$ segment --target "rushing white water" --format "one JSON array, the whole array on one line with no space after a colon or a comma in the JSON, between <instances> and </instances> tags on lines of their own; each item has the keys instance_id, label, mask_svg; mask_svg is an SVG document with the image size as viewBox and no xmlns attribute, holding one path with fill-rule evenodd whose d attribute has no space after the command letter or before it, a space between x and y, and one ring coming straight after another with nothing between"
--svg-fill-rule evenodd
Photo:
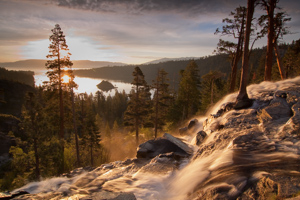
<instances>
[{"instance_id":1,"label":"rushing white water","mask_svg":"<svg viewBox=\"0 0 300 200\"><path fill-rule=\"evenodd\" d=\"M72 178L60 177L29 184L17 190L25 190L33 194L36 193L43 195L56 192L63 192L67 193L70 199L79 199L78 195L87 194L100 185L102 189L114 192L133 192L137 199L142 200L179 200L186 199L189 194L188 200L198 197L192 194L199 188L203 188L204 193L212 188L220 188L226 192L229 197L234 198L241 193L247 185L270 171L266 163L272 163L276 165L283 163L287 160L295 160L299 159L300 142L295 143L288 141L281 141L275 138L271 133L274 131L282 130L286 121L280 121L271 127L274 128L264 133L264 130L269 127L261 122L254 123L243 127L243 122L240 123L240 127L230 128L220 131L207 131L208 135L201 147L203 150L202 154L197 152L199 146L193 146L195 152L194 159L186 160L181 161L177 170L170 170L164 167L161 172L155 171L158 162L151 162L139 169L130 165L120 165L120 162L104 165L90 172L81 174ZM277 82L263 82L259 84L250 85L247 89L250 98L256 99L260 97L264 91L271 93L294 86L300 86L300 76L296 78ZM230 111L223 116L215 119L215 123L224 123L231 119L232 116L244 116L236 119L242 120L254 115L256 104L253 104L252 108L239 111ZM208 114L216 113L224 103L231 102L235 100L237 94L233 93L226 96L211 109ZM182 138L190 145L195 145L195 133L193 136ZM209 116L199 116L198 120L201 124L195 132L203 130L202 122ZM166 158L157 158L156 161L164 162ZM249 152L244 150L250 148Z\"/></svg>"}]
</instances>

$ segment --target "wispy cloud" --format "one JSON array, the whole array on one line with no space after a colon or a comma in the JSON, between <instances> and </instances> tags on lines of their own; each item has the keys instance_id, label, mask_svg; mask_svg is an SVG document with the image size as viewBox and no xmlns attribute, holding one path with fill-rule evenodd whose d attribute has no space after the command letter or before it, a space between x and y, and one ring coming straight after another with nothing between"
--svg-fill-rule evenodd
<instances>
[{"instance_id":1,"label":"wispy cloud","mask_svg":"<svg viewBox=\"0 0 300 200\"><path fill-rule=\"evenodd\" d=\"M229 1L215 0L184 0L186 1L178 0L116 0L57 0L58 6L62 6L72 8L88 10L104 12L108 12L119 13L123 12L133 14L142 14L152 12L171 12L182 13L190 15L201 15L213 12L221 12L228 9L231 9L232 5L238 5L242 1L234 0Z\"/></svg>"},{"instance_id":2,"label":"wispy cloud","mask_svg":"<svg viewBox=\"0 0 300 200\"><path fill-rule=\"evenodd\" d=\"M39 52L38 47L43 48L40 42L48 39L55 24L60 24L66 36L70 38L67 42L74 57L80 58L116 61L136 63L150 61L146 59L168 57L198 57L211 54L218 41L219 36L214 35L215 29L221 26L222 19L228 16L229 12L240 5L245 5L247 1L233 0L224 1L220 0L103 0L45 0L41 1L31 0L0 0L0 61L7 59L9 54L12 61L14 53L16 58L34 58L34 52ZM281 7L286 7L293 16L299 17L299 13L295 7L300 7L291 0L286 0ZM297 27L300 23L299 19L293 19L293 26ZM296 34L289 39L298 39Z\"/></svg>"}]
</instances>

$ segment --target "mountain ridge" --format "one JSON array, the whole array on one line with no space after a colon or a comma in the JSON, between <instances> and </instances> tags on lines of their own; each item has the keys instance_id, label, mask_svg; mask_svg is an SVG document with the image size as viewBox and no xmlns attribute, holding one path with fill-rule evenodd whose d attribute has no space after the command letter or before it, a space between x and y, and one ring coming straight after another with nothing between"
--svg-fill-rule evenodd
<instances>
[{"instance_id":1,"label":"mountain ridge","mask_svg":"<svg viewBox=\"0 0 300 200\"><path fill-rule=\"evenodd\" d=\"M202 57L187 57L171 58L165 58L167 57L163 58L147 62L142 64L143 65L151 64L155 64L171 61L179 61L188 60L199 59Z\"/></svg>"},{"instance_id":2,"label":"mountain ridge","mask_svg":"<svg viewBox=\"0 0 300 200\"><path fill-rule=\"evenodd\" d=\"M13 62L0 62L0 67L2 67L11 70L30 70L35 71L46 70L45 63L48 61L45 59L28 59L26 60L21 60ZM84 69L96 68L108 66L123 66L127 65L127 64L119 62L99 61L81 60L80 60L73 60L73 68Z\"/></svg>"}]
</instances>

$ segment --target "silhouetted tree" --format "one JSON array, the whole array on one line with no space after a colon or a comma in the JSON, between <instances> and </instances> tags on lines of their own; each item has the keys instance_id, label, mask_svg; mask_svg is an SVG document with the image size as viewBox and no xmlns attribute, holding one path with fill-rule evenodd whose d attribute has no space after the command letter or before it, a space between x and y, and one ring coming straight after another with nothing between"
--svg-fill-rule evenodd
<instances>
[{"instance_id":1,"label":"silhouetted tree","mask_svg":"<svg viewBox=\"0 0 300 200\"><path fill-rule=\"evenodd\" d=\"M297 76L300 74L300 39L299 39L295 41L294 40L292 44L288 49L283 59L283 61L285 68L286 78L289 78Z\"/></svg>"},{"instance_id":2,"label":"silhouetted tree","mask_svg":"<svg viewBox=\"0 0 300 200\"><path fill-rule=\"evenodd\" d=\"M219 71L211 71L207 74L202 76L202 80L201 84L202 86L201 91L202 107L206 107L204 108L207 109L208 105L212 105L215 101L214 100L219 99L215 97L218 96L214 93L222 93L221 91L217 89L215 82L225 76L225 74ZM208 98L209 97L211 98Z\"/></svg>"},{"instance_id":3,"label":"silhouetted tree","mask_svg":"<svg viewBox=\"0 0 300 200\"><path fill-rule=\"evenodd\" d=\"M249 43L250 39L251 27L254 11L255 5L256 0L248 0L247 3L247 8L246 23L246 27L244 39L244 47L242 63L242 71L240 84L239 95L238 93L237 99L236 108L244 107L245 106L249 106L250 101L247 92L246 88L248 83L249 60Z\"/></svg>"},{"instance_id":4,"label":"silhouetted tree","mask_svg":"<svg viewBox=\"0 0 300 200\"><path fill-rule=\"evenodd\" d=\"M230 13L231 18L227 18L223 19L223 23L227 24L222 27L222 31L221 32L218 28L215 33L216 34L221 33L221 35L231 36L235 39L237 39L237 43L236 43L229 41L225 41L221 39L219 41L218 46L216 52L219 53L228 53L231 60L231 68L230 85L229 92L234 92L236 81L237 69L238 63L242 55L244 34L245 25L246 9L245 7L239 6L239 7L235 9L235 11Z\"/></svg>"},{"instance_id":5,"label":"silhouetted tree","mask_svg":"<svg viewBox=\"0 0 300 200\"><path fill-rule=\"evenodd\" d=\"M24 130L28 141L29 141L29 144L33 144L33 147L35 159L35 176L37 180L39 180L41 175L40 170L40 154L39 149L43 139L44 138L46 133L45 128L47 127L45 123L45 114L43 111L43 103L41 94L37 88L37 93L31 93L33 92L28 93L26 102L22 110L22 121L21 126Z\"/></svg>"},{"instance_id":6,"label":"silhouetted tree","mask_svg":"<svg viewBox=\"0 0 300 200\"><path fill-rule=\"evenodd\" d=\"M155 80L153 80L152 87L153 90L154 88L153 106L154 110L154 126L155 138L157 137L157 133L158 129L161 129L163 125L165 125L166 116L168 112L167 109L169 105L169 100L172 98L169 93L169 86L167 76L167 72L164 71L166 70L160 69L162 70L158 70L157 76Z\"/></svg>"},{"instance_id":7,"label":"silhouetted tree","mask_svg":"<svg viewBox=\"0 0 300 200\"><path fill-rule=\"evenodd\" d=\"M142 125L147 123L146 122L147 116L150 110L150 106L151 96L150 89L145 80L144 75L140 68L136 66L132 74L134 77L132 84L133 86L131 91L129 95L129 100L127 109L125 113L125 123L123 123L127 126L133 126L135 127L136 137L136 145L140 144L139 143L139 129Z\"/></svg>"},{"instance_id":8,"label":"silhouetted tree","mask_svg":"<svg viewBox=\"0 0 300 200\"><path fill-rule=\"evenodd\" d=\"M182 110L182 119L186 119L197 112L200 102L200 79L199 74L198 67L195 61L193 59L187 66L184 71L181 72L181 78L178 93L178 101L180 102Z\"/></svg>"},{"instance_id":9,"label":"silhouetted tree","mask_svg":"<svg viewBox=\"0 0 300 200\"><path fill-rule=\"evenodd\" d=\"M267 81L271 81L272 66L273 56L274 40L275 36L274 23L274 11L276 7L276 4L280 1L278 0L260 0L262 6L263 6L267 13L268 19L268 34L267 51L266 55L265 72L264 80Z\"/></svg>"},{"instance_id":10,"label":"silhouetted tree","mask_svg":"<svg viewBox=\"0 0 300 200\"><path fill-rule=\"evenodd\" d=\"M274 33L273 40L273 46L276 58L279 71L281 78L282 79L286 79L285 74L283 66L281 62L280 53L279 55L278 41L283 38L283 36L290 33L289 29L286 25L286 21L287 22L291 20L285 12L277 12L279 13L274 13L273 21L274 29L273 28ZM262 27L261 32L262 36L264 36L269 33L269 19L270 19L269 15L262 15L258 20L259 25Z\"/></svg>"},{"instance_id":11,"label":"silhouetted tree","mask_svg":"<svg viewBox=\"0 0 300 200\"><path fill-rule=\"evenodd\" d=\"M67 69L71 67L74 64L70 60L70 53L68 53L68 45L67 47L65 36L59 25L60 24L56 24L54 29L51 30L53 34L49 38L50 42L49 49L49 53L46 57L52 59L47 61L46 65L47 73L46 73L50 80L49 86L54 89L59 89L59 95L60 125L60 129L59 133L62 150L61 157L62 155L61 171L62 173L64 170L64 134L65 130L64 119L64 112L63 89L63 76L67 74L69 75L73 71Z\"/></svg>"}]
</instances>

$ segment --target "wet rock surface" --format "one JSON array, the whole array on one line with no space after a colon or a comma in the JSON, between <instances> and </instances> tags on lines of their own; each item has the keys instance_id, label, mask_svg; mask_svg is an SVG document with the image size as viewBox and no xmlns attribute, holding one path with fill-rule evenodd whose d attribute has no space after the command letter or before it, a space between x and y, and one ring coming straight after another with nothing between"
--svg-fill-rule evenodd
<instances>
[{"instance_id":1,"label":"wet rock surface","mask_svg":"<svg viewBox=\"0 0 300 200\"><path fill-rule=\"evenodd\" d=\"M137 151L137 158L153 158L159 155L160 154L172 152L176 152L180 154L187 154L186 152L175 144L168 140L169 139L159 138L161 139L151 140L150 140L140 145Z\"/></svg>"},{"instance_id":2,"label":"wet rock surface","mask_svg":"<svg viewBox=\"0 0 300 200\"><path fill-rule=\"evenodd\" d=\"M202 142L203 144L203 142L207 136L206 132L202 130L198 132L196 136L196 145L199 146Z\"/></svg>"},{"instance_id":3,"label":"wet rock surface","mask_svg":"<svg viewBox=\"0 0 300 200\"><path fill-rule=\"evenodd\" d=\"M179 139L169 134L165 133L163 137L148 141L140 145L137 154L137 158L132 159L128 159L124 161L118 161L102 165L96 168L91 167L79 168L72 171L59 177L37 183L31 183L16 191L19 194L17 198L11 195L7 195L7 198L12 199L67 199L94 200L111 200L135 200L136 198L133 192L123 190L134 186L140 188L146 187L145 183L139 183L140 180L134 177L143 176L156 176L163 175L165 176L174 171L178 170L183 160L186 160L191 156L192 150L189 146ZM27 191L25 196L17 191L23 189Z\"/></svg>"},{"instance_id":4,"label":"wet rock surface","mask_svg":"<svg viewBox=\"0 0 300 200\"><path fill-rule=\"evenodd\" d=\"M209 116L204 123L204 132L209 133L205 141L200 144L197 152L194 156L193 160L204 160L213 156L217 152L228 152L221 154L230 155L226 163L219 156L215 159L221 159L220 166L212 168L208 168L210 175L206 177L204 181L200 181L195 187L195 191L189 195L189 199L237 199L241 200L256 199L278 199L299 198L300 192L300 125L300 108L299 98L300 94L300 78L293 85L289 87L285 85L281 88L275 85L273 89L268 91L264 90L255 91L255 96L251 97L254 100L252 106L246 109L234 109L224 112L224 109L218 112L219 114Z\"/></svg>"}]
</instances>

